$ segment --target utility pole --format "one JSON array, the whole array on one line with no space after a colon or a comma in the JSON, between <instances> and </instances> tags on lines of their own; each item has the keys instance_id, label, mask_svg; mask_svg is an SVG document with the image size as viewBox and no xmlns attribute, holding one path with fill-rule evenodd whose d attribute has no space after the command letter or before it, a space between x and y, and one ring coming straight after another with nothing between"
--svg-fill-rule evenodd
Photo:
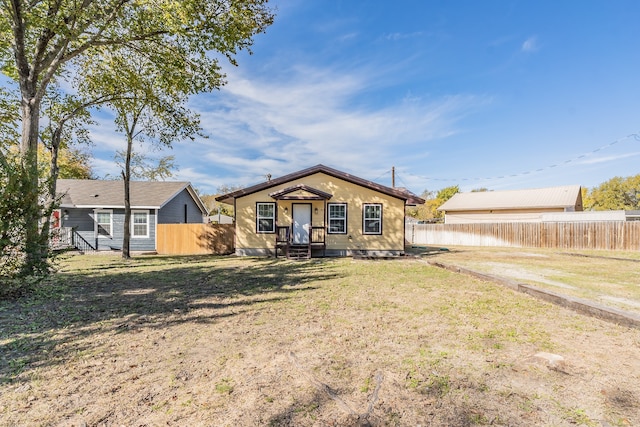
<instances>
[{"instance_id":1,"label":"utility pole","mask_svg":"<svg viewBox=\"0 0 640 427\"><path fill-rule=\"evenodd\" d=\"M392 171L392 188L395 188L395 166L392 166L391 173Z\"/></svg>"}]
</instances>

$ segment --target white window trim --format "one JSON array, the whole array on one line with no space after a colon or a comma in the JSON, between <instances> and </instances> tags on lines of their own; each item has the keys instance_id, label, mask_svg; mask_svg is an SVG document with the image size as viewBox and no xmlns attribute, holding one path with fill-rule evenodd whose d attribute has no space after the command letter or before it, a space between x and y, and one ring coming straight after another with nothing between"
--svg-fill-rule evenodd
<instances>
[{"instance_id":1,"label":"white window trim","mask_svg":"<svg viewBox=\"0 0 640 427\"><path fill-rule=\"evenodd\" d=\"M95 235L99 238L109 238L109 239L113 238L113 209L94 209L94 229ZM99 229L98 216L99 213L108 213L110 220L109 228L110 232L109 235L104 235L99 233Z\"/></svg>"},{"instance_id":2,"label":"white window trim","mask_svg":"<svg viewBox=\"0 0 640 427\"><path fill-rule=\"evenodd\" d=\"M271 234L275 233L276 229L276 204L273 202L256 202L256 233L261 234ZM260 205L267 205L272 206L273 210L273 216L266 217L266 216L260 217ZM273 225L272 230L260 230L260 219L273 219Z\"/></svg>"},{"instance_id":3,"label":"white window trim","mask_svg":"<svg viewBox=\"0 0 640 427\"><path fill-rule=\"evenodd\" d=\"M370 235L382 235L382 223L383 209L383 205L379 203L363 203L362 217L363 221L362 226L362 230L363 234ZM366 218L366 211L368 206L376 206L380 208L380 214L379 218ZM375 232L366 231L366 220L375 220L379 221L379 230Z\"/></svg>"},{"instance_id":4,"label":"white window trim","mask_svg":"<svg viewBox=\"0 0 640 427\"><path fill-rule=\"evenodd\" d=\"M348 212L347 214L348 207L347 203L335 202L337 203L327 203L327 234L347 234L347 227L348 225L347 218ZM344 206L344 217L340 218L331 218L331 206ZM344 224L344 231L335 232L331 230L331 220L342 220Z\"/></svg>"},{"instance_id":5,"label":"white window trim","mask_svg":"<svg viewBox=\"0 0 640 427\"><path fill-rule=\"evenodd\" d=\"M150 222L149 224L150 218L149 211L147 210L131 210L130 233L132 239L140 239L149 238L150 228ZM142 213L146 214L146 235L135 235L134 232L134 225L135 227L134 218L134 214L136 213Z\"/></svg>"}]
</instances>

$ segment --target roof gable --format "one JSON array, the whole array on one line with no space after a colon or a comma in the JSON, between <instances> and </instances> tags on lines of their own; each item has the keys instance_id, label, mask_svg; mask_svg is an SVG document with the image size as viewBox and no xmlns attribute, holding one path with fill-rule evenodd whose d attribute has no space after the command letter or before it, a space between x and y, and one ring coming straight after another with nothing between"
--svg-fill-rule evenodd
<instances>
[{"instance_id":1,"label":"roof gable","mask_svg":"<svg viewBox=\"0 0 640 427\"><path fill-rule=\"evenodd\" d=\"M535 208L539 209L544 208L567 208L581 204L581 187L578 185L535 189L479 192L458 193L437 209L441 211L482 210L498 210Z\"/></svg>"},{"instance_id":2,"label":"roof gable","mask_svg":"<svg viewBox=\"0 0 640 427\"><path fill-rule=\"evenodd\" d=\"M62 197L60 206L67 207L103 208L107 207L116 208L124 208L124 183L120 180L96 180L58 179L57 184L57 193ZM160 209L183 191L187 190L202 212L206 214L207 210L189 182L161 181L130 181L131 208L136 209L144 208L149 209Z\"/></svg>"},{"instance_id":3,"label":"roof gable","mask_svg":"<svg viewBox=\"0 0 640 427\"><path fill-rule=\"evenodd\" d=\"M314 188L304 184L298 184L269 194L270 197L279 200L327 200L332 199L333 195Z\"/></svg>"},{"instance_id":4,"label":"roof gable","mask_svg":"<svg viewBox=\"0 0 640 427\"><path fill-rule=\"evenodd\" d=\"M424 200L411 196L408 192L378 184L335 169L320 164L315 166L277 178L220 196L215 200L225 203L232 203L234 199L242 197L296 180L318 173L322 173L381 193L396 198L406 201L410 200L415 203L424 203Z\"/></svg>"}]
</instances>

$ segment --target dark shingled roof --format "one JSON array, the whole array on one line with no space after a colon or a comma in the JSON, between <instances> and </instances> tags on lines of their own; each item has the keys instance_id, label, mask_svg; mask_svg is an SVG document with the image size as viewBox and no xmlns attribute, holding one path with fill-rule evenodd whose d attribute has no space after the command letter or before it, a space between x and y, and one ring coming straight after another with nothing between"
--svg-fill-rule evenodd
<instances>
[{"instance_id":1,"label":"dark shingled roof","mask_svg":"<svg viewBox=\"0 0 640 427\"><path fill-rule=\"evenodd\" d=\"M217 197L216 200L225 203L232 203L235 198L242 197L295 180L318 173L322 173L376 191L389 196L404 200L406 204L423 204L424 200L407 191L406 189L400 189L388 187L355 176L320 164L315 166L277 178L223 195Z\"/></svg>"},{"instance_id":2,"label":"dark shingled roof","mask_svg":"<svg viewBox=\"0 0 640 427\"><path fill-rule=\"evenodd\" d=\"M124 208L124 183L120 180L96 180L58 179L57 184L57 194L62 196L61 207L112 208ZM158 209L162 207L185 189L189 192L203 213L207 214L207 209L194 191L189 182L139 181L130 181L131 207L136 208Z\"/></svg>"}]
</instances>

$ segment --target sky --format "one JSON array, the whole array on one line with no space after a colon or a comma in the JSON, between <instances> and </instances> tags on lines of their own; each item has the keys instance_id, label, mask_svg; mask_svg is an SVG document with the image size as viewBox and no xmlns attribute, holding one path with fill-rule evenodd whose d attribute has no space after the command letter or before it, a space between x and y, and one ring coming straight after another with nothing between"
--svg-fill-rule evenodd
<instances>
[{"instance_id":1,"label":"sky","mask_svg":"<svg viewBox=\"0 0 640 427\"><path fill-rule=\"evenodd\" d=\"M572 185L593 187L613 177L640 174L640 82L640 1L600 1L418 0L282 0L269 2L276 11L275 23L255 39L251 54L240 52L237 67L221 61L228 83L216 92L194 96L188 106L200 114L205 138L175 142L170 150L150 153L155 156L173 155L178 168L172 179L190 181L201 193L215 194L220 186L248 186L264 181L267 173L276 178L320 163L390 187L393 166L397 185L419 194L458 184L462 192L475 189L506 190ZM123 137L114 130L112 117L102 114L91 129L93 168L97 177L119 174L113 162L114 151L124 147Z\"/></svg>"}]
</instances>

